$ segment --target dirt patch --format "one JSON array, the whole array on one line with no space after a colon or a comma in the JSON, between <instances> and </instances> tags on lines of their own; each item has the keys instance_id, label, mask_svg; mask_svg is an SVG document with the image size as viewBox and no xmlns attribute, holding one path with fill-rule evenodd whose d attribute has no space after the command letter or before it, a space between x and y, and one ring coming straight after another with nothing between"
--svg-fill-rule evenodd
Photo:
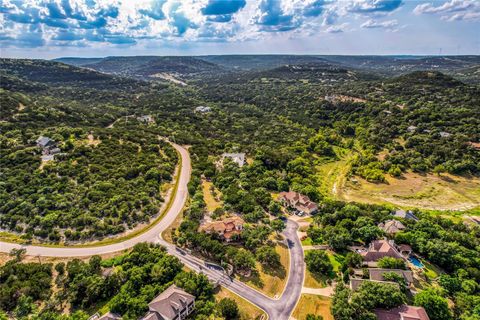
<instances>
[{"instance_id":1,"label":"dirt patch","mask_svg":"<svg viewBox=\"0 0 480 320\"><path fill-rule=\"evenodd\" d=\"M155 73L157 74L152 74L151 77L158 78L160 78L174 83L183 86L187 86L187 83L179 79L174 77L172 74L166 73Z\"/></svg>"},{"instance_id":2,"label":"dirt patch","mask_svg":"<svg viewBox=\"0 0 480 320\"><path fill-rule=\"evenodd\" d=\"M220 199L221 196L221 192L212 184L212 182L206 180L202 180L202 186L203 194L206 205L207 211L210 213L214 212L215 209L222 207L222 203Z\"/></svg>"},{"instance_id":3,"label":"dirt patch","mask_svg":"<svg viewBox=\"0 0 480 320\"><path fill-rule=\"evenodd\" d=\"M298 320L305 320L308 314L321 315L324 320L334 320L334 319L330 311L331 299L326 297L316 295L308 294L302 294L292 315L292 317Z\"/></svg>"},{"instance_id":4,"label":"dirt patch","mask_svg":"<svg viewBox=\"0 0 480 320\"><path fill-rule=\"evenodd\" d=\"M243 320L260 319L264 313L263 311L245 299L222 287L219 287L215 293L215 299L218 303L222 298L228 298L233 300L237 303L240 312L240 316L239 320ZM217 319L223 319L222 317Z\"/></svg>"},{"instance_id":5,"label":"dirt patch","mask_svg":"<svg viewBox=\"0 0 480 320\"><path fill-rule=\"evenodd\" d=\"M101 140L99 139L95 139L93 135L94 134L89 134L87 137L87 144L91 146L96 146L101 143Z\"/></svg>"}]
</instances>

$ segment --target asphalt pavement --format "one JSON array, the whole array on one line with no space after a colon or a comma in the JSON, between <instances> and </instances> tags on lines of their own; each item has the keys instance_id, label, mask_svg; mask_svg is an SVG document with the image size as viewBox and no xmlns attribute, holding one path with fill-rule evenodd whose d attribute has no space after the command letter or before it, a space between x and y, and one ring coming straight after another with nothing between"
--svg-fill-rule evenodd
<instances>
[{"instance_id":1,"label":"asphalt pavement","mask_svg":"<svg viewBox=\"0 0 480 320\"><path fill-rule=\"evenodd\" d=\"M273 299L237 280L231 279L222 268L214 264L206 262L193 256L162 239L161 235L173 222L183 209L188 197L188 184L191 174L191 160L188 152L183 146L171 143L174 148L178 151L182 159L182 163L179 175L178 188L171 207L162 219L149 230L130 239L117 243L102 246L86 247L52 247L33 245L24 245L5 242L0 242L0 251L9 253L12 249L25 248L28 255L37 256L62 257L83 257L116 252L128 249L141 242L150 242L159 243L167 248L168 253L178 258L191 269L204 274L211 280L225 287L264 310L271 320L288 320L301 294L305 270L302 247L296 232L299 224L287 219L286 228L283 233L286 239L290 253L290 265L287 284L279 299Z\"/></svg>"}]
</instances>

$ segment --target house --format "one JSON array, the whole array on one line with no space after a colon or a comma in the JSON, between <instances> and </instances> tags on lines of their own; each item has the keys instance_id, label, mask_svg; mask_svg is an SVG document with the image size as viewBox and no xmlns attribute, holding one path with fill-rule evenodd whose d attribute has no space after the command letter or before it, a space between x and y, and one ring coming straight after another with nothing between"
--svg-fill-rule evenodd
<instances>
[{"instance_id":1,"label":"house","mask_svg":"<svg viewBox=\"0 0 480 320\"><path fill-rule=\"evenodd\" d=\"M184 319L191 314L195 307L195 297L174 285L172 285L156 297L148 304L149 309L148 313L140 320L179 320Z\"/></svg>"},{"instance_id":2,"label":"house","mask_svg":"<svg viewBox=\"0 0 480 320\"><path fill-rule=\"evenodd\" d=\"M281 192L279 195L278 200L285 206L292 209L296 210L298 215L311 214L315 214L318 210L318 205L310 200L309 197L293 191L287 192Z\"/></svg>"},{"instance_id":3,"label":"house","mask_svg":"<svg viewBox=\"0 0 480 320\"><path fill-rule=\"evenodd\" d=\"M245 163L245 153L223 153L222 156L222 163L225 158L230 158L233 162L237 163L239 167L242 167Z\"/></svg>"},{"instance_id":4,"label":"house","mask_svg":"<svg viewBox=\"0 0 480 320\"><path fill-rule=\"evenodd\" d=\"M447 138L451 136L451 133L446 132L442 131L440 132L439 133L442 138Z\"/></svg>"},{"instance_id":5,"label":"house","mask_svg":"<svg viewBox=\"0 0 480 320\"><path fill-rule=\"evenodd\" d=\"M386 257L390 257L400 259L404 259L400 252L396 248L393 240L373 240L370 244L367 250L361 251L359 253L363 258L368 265L375 266L377 261L382 258Z\"/></svg>"},{"instance_id":6,"label":"house","mask_svg":"<svg viewBox=\"0 0 480 320\"><path fill-rule=\"evenodd\" d=\"M378 227L383 230L386 234L393 235L399 232L404 230L406 227L400 221L391 219L393 220L388 220L379 224Z\"/></svg>"},{"instance_id":7,"label":"house","mask_svg":"<svg viewBox=\"0 0 480 320\"><path fill-rule=\"evenodd\" d=\"M54 155L57 154L61 153L61 149L57 147L57 143L53 140L47 137L41 136L36 140L36 145L42 149L42 158L41 156L42 161L49 161L54 160Z\"/></svg>"},{"instance_id":8,"label":"house","mask_svg":"<svg viewBox=\"0 0 480 320\"><path fill-rule=\"evenodd\" d=\"M402 306L388 310L380 309L373 310L378 320L430 320L424 308L422 307L412 306L406 305L402 305Z\"/></svg>"},{"instance_id":9,"label":"house","mask_svg":"<svg viewBox=\"0 0 480 320\"><path fill-rule=\"evenodd\" d=\"M408 210L409 211L401 210L395 210L393 214L394 217L406 219L418 221L419 219L414 215L412 211Z\"/></svg>"},{"instance_id":10,"label":"house","mask_svg":"<svg viewBox=\"0 0 480 320\"><path fill-rule=\"evenodd\" d=\"M394 273L404 278L405 281L408 287L412 282L413 284L413 275L412 271L408 270L396 269L390 269L374 268L370 268L368 270L369 272L369 276L370 280L379 281L385 281L384 277L383 277L385 273Z\"/></svg>"},{"instance_id":11,"label":"house","mask_svg":"<svg viewBox=\"0 0 480 320\"><path fill-rule=\"evenodd\" d=\"M48 137L40 136L36 141L38 147L44 149L56 147L56 142Z\"/></svg>"},{"instance_id":12,"label":"house","mask_svg":"<svg viewBox=\"0 0 480 320\"><path fill-rule=\"evenodd\" d=\"M146 124L150 124L155 122L154 118L150 115L141 115L143 116L138 116L137 119L139 121Z\"/></svg>"},{"instance_id":13,"label":"house","mask_svg":"<svg viewBox=\"0 0 480 320\"><path fill-rule=\"evenodd\" d=\"M349 285L351 290L354 291L358 290L363 283L368 282L373 282L391 285L398 287L399 287L399 284L395 282L391 281L381 281L365 279L352 278L350 281Z\"/></svg>"},{"instance_id":14,"label":"house","mask_svg":"<svg viewBox=\"0 0 480 320\"><path fill-rule=\"evenodd\" d=\"M210 112L211 110L211 108L207 106L199 106L195 108L195 112L206 113Z\"/></svg>"},{"instance_id":15,"label":"house","mask_svg":"<svg viewBox=\"0 0 480 320\"><path fill-rule=\"evenodd\" d=\"M241 233L243 229L244 220L239 217L235 216L236 217L227 218L223 220L210 222L200 227L200 231L203 231L207 233L216 233L228 242L231 241L232 237L237 234L237 235Z\"/></svg>"},{"instance_id":16,"label":"house","mask_svg":"<svg viewBox=\"0 0 480 320\"><path fill-rule=\"evenodd\" d=\"M407 131L411 133L415 132L417 129L417 127L412 125L408 127L407 126Z\"/></svg>"}]
</instances>

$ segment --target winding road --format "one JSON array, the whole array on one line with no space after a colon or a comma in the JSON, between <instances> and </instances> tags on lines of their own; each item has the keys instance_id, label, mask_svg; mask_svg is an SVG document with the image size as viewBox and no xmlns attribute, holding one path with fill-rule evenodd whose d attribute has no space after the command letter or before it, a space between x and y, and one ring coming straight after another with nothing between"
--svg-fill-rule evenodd
<instances>
[{"instance_id":1,"label":"winding road","mask_svg":"<svg viewBox=\"0 0 480 320\"><path fill-rule=\"evenodd\" d=\"M178 176L178 188L171 206L161 220L152 227L143 233L124 241L108 245L87 247L53 247L30 245L24 245L4 242L0 242L0 251L9 253L12 249L26 248L27 255L57 257L80 257L110 253L124 250L133 247L136 243L147 242L159 243L167 248L168 253L175 256L191 269L204 274L211 280L225 287L264 310L271 320L288 320L300 297L304 278L304 262L301 244L296 232L298 226L296 222L288 220L283 233L286 239L290 253L290 264L288 280L283 293L279 299L273 299L237 280L231 279L221 267L206 262L193 256L162 239L161 235L174 221L181 212L187 200L188 194L187 186L191 175L191 161L188 151L180 145L171 143L181 156L181 166Z\"/></svg>"}]
</instances>

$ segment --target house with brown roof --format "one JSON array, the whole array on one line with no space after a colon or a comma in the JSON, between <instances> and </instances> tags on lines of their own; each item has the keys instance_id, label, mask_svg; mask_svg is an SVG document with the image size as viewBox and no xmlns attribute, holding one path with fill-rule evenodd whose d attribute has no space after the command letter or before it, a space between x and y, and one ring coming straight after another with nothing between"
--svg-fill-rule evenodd
<instances>
[{"instance_id":1,"label":"house with brown roof","mask_svg":"<svg viewBox=\"0 0 480 320\"><path fill-rule=\"evenodd\" d=\"M373 310L378 320L431 320L423 307L412 306L406 305L402 305L402 306L388 310L380 309Z\"/></svg>"},{"instance_id":2,"label":"house with brown roof","mask_svg":"<svg viewBox=\"0 0 480 320\"><path fill-rule=\"evenodd\" d=\"M237 216L232 217L224 219L223 220L210 222L205 224L200 227L200 231L203 231L207 233L216 233L228 242L231 241L233 236L236 235L241 234L242 230L243 230L244 220Z\"/></svg>"},{"instance_id":3,"label":"house with brown roof","mask_svg":"<svg viewBox=\"0 0 480 320\"><path fill-rule=\"evenodd\" d=\"M395 269L370 268L368 269L369 273L369 276L370 280L381 281L385 281L384 276L387 273L394 273L402 277L407 285L408 286L413 283L413 272L409 270Z\"/></svg>"},{"instance_id":4,"label":"house with brown roof","mask_svg":"<svg viewBox=\"0 0 480 320\"><path fill-rule=\"evenodd\" d=\"M399 232L404 230L406 227L400 221L392 219L393 220L388 220L379 224L378 227L383 230L386 234L393 235Z\"/></svg>"},{"instance_id":5,"label":"house with brown roof","mask_svg":"<svg viewBox=\"0 0 480 320\"><path fill-rule=\"evenodd\" d=\"M318 205L310 200L308 196L292 191L287 192L281 192L279 195L278 200L286 207L294 210L297 215L312 214L316 213L318 210Z\"/></svg>"},{"instance_id":6,"label":"house with brown roof","mask_svg":"<svg viewBox=\"0 0 480 320\"><path fill-rule=\"evenodd\" d=\"M397 249L395 245L393 240L373 240L369 245L368 249L361 251L357 251L363 258L365 263L370 266L376 266L376 262L380 259L386 257L390 257L400 259L406 259L400 253Z\"/></svg>"},{"instance_id":7,"label":"house with brown roof","mask_svg":"<svg viewBox=\"0 0 480 320\"><path fill-rule=\"evenodd\" d=\"M149 309L148 313L140 320L177 320L184 319L193 312L195 305L195 297L174 285L172 285L157 296L148 305Z\"/></svg>"}]
</instances>

